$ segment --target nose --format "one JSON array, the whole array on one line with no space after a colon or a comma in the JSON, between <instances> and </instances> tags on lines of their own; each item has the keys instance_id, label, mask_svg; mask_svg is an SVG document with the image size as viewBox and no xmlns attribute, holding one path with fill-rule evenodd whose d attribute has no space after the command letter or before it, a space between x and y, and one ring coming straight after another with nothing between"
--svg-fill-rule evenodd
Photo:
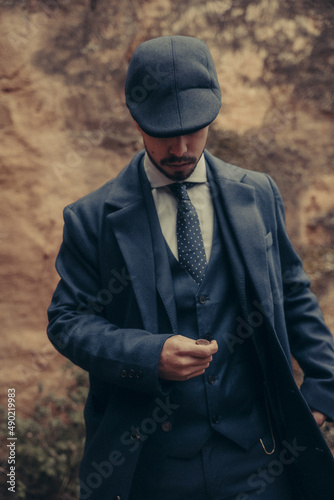
<instances>
[{"instance_id":1,"label":"nose","mask_svg":"<svg viewBox=\"0 0 334 500\"><path fill-rule=\"evenodd\" d=\"M186 137L184 136L174 137L169 147L169 153L179 157L182 157L183 154L187 152L188 148L187 149L187 144Z\"/></svg>"}]
</instances>

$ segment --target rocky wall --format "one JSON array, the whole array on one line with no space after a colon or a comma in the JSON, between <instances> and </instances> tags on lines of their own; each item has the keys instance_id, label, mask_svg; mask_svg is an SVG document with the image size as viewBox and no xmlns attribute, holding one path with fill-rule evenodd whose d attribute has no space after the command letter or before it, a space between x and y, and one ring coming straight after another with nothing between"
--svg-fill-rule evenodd
<instances>
[{"instance_id":1,"label":"rocky wall","mask_svg":"<svg viewBox=\"0 0 334 500\"><path fill-rule=\"evenodd\" d=\"M198 36L207 42L213 54L222 88L223 100L221 112L211 129L208 145L212 152L226 160L244 167L269 173L280 187L286 204L288 228L294 243L303 256L328 322L334 331L333 297L334 185L334 147L333 134L334 88L333 2L327 1L229 0L172 2L168 0L20 0L0 0L0 151L1 215L0 238L1 271L0 304L2 343L0 369L2 383L1 398L5 396L8 386L15 386L20 394L21 413L29 412L29 401L34 399L41 381L48 389L61 391L63 385L59 368L63 361L46 339L46 310L58 279L53 265L61 240L63 207L97 187L115 175L143 145L124 104L123 88L128 60L138 43L152 37L169 34Z\"/></svg>"}]
</instances>

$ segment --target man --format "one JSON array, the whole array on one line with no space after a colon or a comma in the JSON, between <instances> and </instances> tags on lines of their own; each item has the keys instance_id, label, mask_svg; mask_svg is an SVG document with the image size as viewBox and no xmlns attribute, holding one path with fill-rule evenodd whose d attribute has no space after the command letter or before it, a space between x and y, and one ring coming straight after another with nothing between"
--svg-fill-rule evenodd
<instances>
[{"instance_id":1,"label":"man","mask_svg":"<svg viewBox=\"0 0 334 500\"><path fill-rule=\"evenodd\" d=\"M334 495L334 460L319 430L326 418L334 419L334 350L332 337L324 323L316 299L309 289L309 281L285 231L282 199L272 178L224 163L205 150L208 128L219 112L222 98L213 61L206 43L191 37L170 36L150 40L137 47L130 62L126 84L127 105L143 138L146 151L138 153L118 177L64 210L64 238L56 264L61 278L49 309L49 338L60 352L90 373L90 389L85 410L87 437L80 473L81 499L178 500L331 500ZM291 370L291 351L304 370L305 380L300 390L296 387Z\"/></svg>"}]
</instances>

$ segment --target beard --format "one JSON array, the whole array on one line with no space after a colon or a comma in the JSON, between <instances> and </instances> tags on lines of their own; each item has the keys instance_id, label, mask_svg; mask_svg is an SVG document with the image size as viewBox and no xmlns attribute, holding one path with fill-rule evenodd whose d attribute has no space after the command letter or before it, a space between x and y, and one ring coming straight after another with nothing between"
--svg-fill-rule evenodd
<instances>
[{"instance_id":1,"label":"beard","mask_svg":"<svg viewBox=\"0 0 334 500\"><path fill-rule=\"evenodd\" d=\"M168 178L174 181L183 181L187 179L194 171L201 156L201 154L198 159L197 157L184 155L181 157L172 156L168 158L165 158L160 161L160 165L153 159L145 145L146 152L154 166L162 173ZM165 165L171 166L171 165L175 164L176 166L184 163L193 164L193 167L186 171L176 171L172 173L166 171L163 167Z\"/></svg>"}]
</instances>

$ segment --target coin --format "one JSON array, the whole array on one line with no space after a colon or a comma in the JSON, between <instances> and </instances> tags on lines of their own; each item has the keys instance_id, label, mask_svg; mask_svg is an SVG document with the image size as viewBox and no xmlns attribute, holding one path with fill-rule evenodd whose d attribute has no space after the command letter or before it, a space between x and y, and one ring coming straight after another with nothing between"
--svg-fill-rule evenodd
<instances>
[{"instance_id":1,"label":"coin","mask_svg":"<svg viewBox=\"0 0 334 500\"><path fill-rule=\"evenodd\" d=\"M198 345L206 345L210 344L210 341L209 341L205 339L199 339L194 342Z\"/></svg>"}]
</instances>

